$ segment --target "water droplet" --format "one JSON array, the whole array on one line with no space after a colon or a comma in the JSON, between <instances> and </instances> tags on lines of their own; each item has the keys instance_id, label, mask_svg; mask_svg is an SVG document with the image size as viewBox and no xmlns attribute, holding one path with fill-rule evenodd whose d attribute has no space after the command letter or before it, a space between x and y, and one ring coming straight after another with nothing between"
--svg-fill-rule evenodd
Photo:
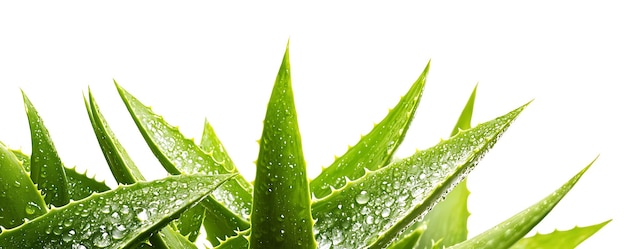
<instances>
[{"instance_id":1,"label":"water droplet","mask_svg":"<svg viewBox=\"0 0 626 249\"><path fill-rule=\"evenodd\" d=\"M356 201L357 203L362 205L367 203L369 200L369 196L367 192L368 191L362 190L356 197Z\"/></svg>"},{"instance_id":2,"label":"water droplet","mask_svg":"<svg viewBox=\"0 0 626 249\"><path fill-rule=\"evenodd\" d=\"M17 189L18 188L22 185L21 184L20 182L16 180L14 183L14 185Z\"/></svg>"},{"instance_id":3,"label":"water droplet","mask_svg":"<svg viewBox=\"0 0 626 249\"><path fill-rule=\"evenodd\" d=\"M384 218L388 217L390 214L390 210L391 212L390 208L387 207L383 209L381 213L381 216Z\"/></svg>"},{"instance_id":4,"label":"water droplet","mask_svg":"<svg viewBox=\"0 0 626 249\"><path fill-rule=\"evenodd\" d=\"M122 238L123 238L126 233L126 228L124 225L120 224L115 226L114 227L112 231L112 238L118 240Z\"/></svg>"},{"instance_id":5,"label":"water droplet","mask_svg":"<svg viewBox=\"0 0 626 249\"><path fill-rule=\"evenodd\" d=\"M373 224L374 222L374 217L372 216L367 216L366 219L366 223L369 224Z\"/></svg>"},{"instance_id":6,"label":"water droplet","mask_svg":"<svg viewBox=\"0 0 626 249\"><path fill-rule=\"evenodd\" d=\"M146 210L142 208L140 208L137 213L136 216L139 221L143 222L147 220L148 218L148 214Z\"/></svg>"},{"instance_id":7,"label":"water droplet","mask_svg":"<svg viewBox=\"0 0 626 249\"><path fill-rule=\"evenodd\" d=\"M75 234L76 234L75 230L71 229L73 230L70 230L62 236L62 240L66 242L68 242L72 241Z\"/></svg>"},{"instance_id":8,"label":"water droplet","mask_svg":"<svg viewBox=\"0 0 626 249\"><path fill-rule=\"evenodd\" d=\"M104 248L108 247L111 243L111 239L108 233L106 232L104 232L94 238L93 242L95 246L100 248Z\"/></svg>"},{"instance_id":9,"label":"water droplet","mask_svg":"<svg viewBox=\"0 0 626 249\"><path fill-rule=\"evenodd\" d=\"M36 212L41 211L41 209L36 203L32 202L28 202L25 208L25 210L26 214L30 216L31 215L35 214Z\"/></svg>"},{"instance_id":10,"label":"water droplet","mask_svg":"<svg viewBox=\"0 0 626 249\"><path fill-rule=\"evenodd\" d=\"M103 207L101 211L102 213L107 214L111 212L111 207L110 205L107 205L103 206Z\"/></svg>"}]
</instances>

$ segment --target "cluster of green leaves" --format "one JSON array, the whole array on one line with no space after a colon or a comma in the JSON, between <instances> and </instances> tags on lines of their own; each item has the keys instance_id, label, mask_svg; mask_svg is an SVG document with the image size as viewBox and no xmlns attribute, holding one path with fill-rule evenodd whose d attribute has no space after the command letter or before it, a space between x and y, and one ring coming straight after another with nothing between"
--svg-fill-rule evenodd
<instances>
[{"instance_id":1,"label":"cluster of green leaves","mask_svg":"<svg viewBox=\"0 0 626 249\"><path fill-rule=\"evenodd\" d=\"M521 248L541 246L545 248L573 248L607 223L523 238L565 196L589 166L547 197L491 229L473 238L467 239L467 198L469 193L463 180L528 104L490 121L470 127L476 88L472 93L449 139L401 160L390 160L401 143L412 120L422 94L430 63L404 96L380 123L311 182L307 177L291 84L288 48L280 68L268 106L261 138L254 186L241 176L207 121L199 144L187 138L116 83L120 96L152 152L171 176L148 183L107 124L90 90L84 100L93 129L109 167L119 186L114 189L63 165L46 128L30 100L23 94L31 132L32 155L0 146L0 248L196 248L194 244L202 230L209 242L216 248L441 248Z\"/></svg>"}]
</instances>

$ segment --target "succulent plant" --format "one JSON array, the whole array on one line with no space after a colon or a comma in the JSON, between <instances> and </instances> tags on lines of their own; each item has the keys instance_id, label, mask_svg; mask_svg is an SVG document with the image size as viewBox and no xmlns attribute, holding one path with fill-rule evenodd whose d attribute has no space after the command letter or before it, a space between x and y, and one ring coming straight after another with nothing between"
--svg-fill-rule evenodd
<instances>
[{"instance_id":1,"label":"succulent plant","mask_svg":"<svg viewBox=\"0 0 626 249\"><path fill-rule=\"evenodd\" d=\"M170 176L148 182L113 133L100 110L90 90L84 98L88 115L105 158L119 186L111 189L105 184L63 165L46 128L30 100L23 94L32 140L32 155L0 146L0 248L196 248L194 242L206 239L215 248L463 248L574 248L609 222L563 231L524 237L570 190L592 163L547 197L480 235L467 239L467 200L469 193L464 179L529 103L489 121L470 128L476 88L472 93L449 138L432 147L400 160L392 157L406 134L422 95L430 63L404 96L383 120L312 180L307 177L291 83L289 53L287 47L268 105L261 137L255 180L252 184L242 177L208 122L199 143L189 139L115 82L119 94L150 149Z\"/></svg>"}]
</instances>

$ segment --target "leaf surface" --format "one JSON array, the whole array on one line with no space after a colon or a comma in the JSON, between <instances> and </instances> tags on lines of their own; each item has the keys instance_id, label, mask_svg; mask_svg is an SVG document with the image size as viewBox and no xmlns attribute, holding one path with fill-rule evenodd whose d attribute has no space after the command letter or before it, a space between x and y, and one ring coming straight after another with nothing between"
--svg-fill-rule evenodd
<instances>
[{"instance_id":1,"label":"leaf surface","mask_svg":"<svg viewBox=\"0 0 626 249\"><path fill-rule=\"evenodd\" d=\"M423 222L428 223L427 227L419 241L417 248L441 248L450 246L466 240L468 232L467 227L467 221L469 216L469 212L467 208L467 202L470 191L467 188L466 179L464 179L447 195L445 199L435 205L435 206L425 217ZM466 130L471 128L471 122L476 93L476 86L470 96L456 124L451 133L451 137L455 135L461 130ZM438 246L434 247L436 241Z\"/></svg>"},{"instance_id":2,"label":"leaf surface","mask_svg":"<svg viewBox=\"0 0 626 249\"><path fill-rule=\"evenodd\" d=\"M42 120L35 109L33 105L24 92L22 92L26 111L29 123L31 135L32 147L31 161L30 165L31 171L31 178L41 191L47 204L51 204L58 207L67 204L70 199L68 188L67 178L65 173L63 164L50 137L49 133Z\"/></svg>"},{"instance_id":3,"label":"leaf surface","mask_svg":"<svg viewBox=\"0 0 626 249\"><path fill-rule=\"evenodd\" d=\"M192 140L185 137L180 133L179 129L170 125L164 121L162 117L153 113L151 109L144 105L128 92L116 83L117 88L120 95L142 135L152 151L167 171L171 174L177 174L184 173L188 174L199 173L210 175L219 174L238 173L237 169L232 165L226 164L224 160L217 160L214 156L216 152L206 152L199 148ZM229 181L212 193L216 200L222 203L232 212L238 216L245 218L249 216L250 212L252 197L252 186L241 175L237 174L233 181Z\"/></svg>"},{"instance_id":4,"label":"leaf surface","mask_svg":"<svg viewBox=\"0 0 626 249\"><path fill-rule=\"evenodd\" d=\"M612 220L607 221L594 225L583 227L576 227L570 230L562 231L555 230L554 232L547 234L537 234L531 237L523 238L515 243L510 249L538 248L541 249L574 249L581 243L598 231Z\"/></svg>"},{"instance_id":5,"label":"leaf surface","mask_svg":"<svg viewBox=\"0 0 626 249\"><path fill-rule=\"evenodd\" d=\"M129 248L140 244L152 234L162 228L183 211L207 196L220 184L232 177L232 175L217 175L213 176L191 175L173 176L151 182L141 182L131 185L123 185L114 190L96 194L80 201L74 202L60 208L50 210L47 214L13 229L0 234L0 248L30 249L37 248Z\"/></svg>"},{"instance_id":6,"label":"leaf surface","mask_svg":"<svg viewBox=\"0 0 626 249\"><path fill-rule=\"evenodd\" d=\"M263 131L260 141L260 146L254 188L254 202L251 217L251 226L250 249L273 248L317 248L313 235L313 222L310 209L311 205L309 187L298 124L291 83L289 59L289 51L287 47L269 102L265 118Z\"/></svg>"},{"instance_id":7,"label":"leaf surface","mask_svg":"<svg viewBox=\"0 0 626 249\"><path fill-rule=\"evenodd\" d=\"M405 229L421 218L457 183L477 164L480 159L495 143L499 137L526 106L524 105L507 114L458 134L454 137L424 151L419 151L412 156L375 171L366 173L364 177L349 183L345 187L314 203L312 209L313 217L318 220L315 224L318 231L316 238L321 247L344 248L360 248L367 245L371 248L384 248ZM329 236L338 228L345 230L341 240L334 240Z\"/></svg>"},{"instance_id":8,"label":"leaf surface","mask_svg":"<svg viewBox=\"0 0 626 249\"><path fill-rule=\"evenodd\" d=\"M592 162L562 186L547 197L503 222L480 234L470 239L451 247L455 249L476 248L492 249L503 248L508 248L514 244L524 236L550 212L563 197L567 194L580 178L593 163Z\"/></svg>"},{"instance_id":9,"label":"leaf surface","mask_svg":"<svg viewBox=\"0 0 626 249\"><path fill-rule=\"evenodd\" d=\"M420 101L426 79L430 65L430 61L422 73L395 107L389 111L388 115L355 145L349 148L347 152L342 156L338 158L327 168L326 168L314 179L310 182L311 191L316 198L321 198L330 194L332 189L337 189L346 185L346 177L353 180L359 178L364 175L366 170L375 170L388 164L393 154L403 140Z\"/></svg>"},{"instance_id":10,"label":"leaf surface","mask_svg":"<svg viewBox=\"0 0 626 249\"><path fill-rule=\"evenodd\" d=\"M46 204L39 191L29 178L27 173L22 166L16 157L4 144L0 142L0 227L9 228L15 227L23 223L24 219L33 219L47 212Z\"/></svg>"}]
</instances>

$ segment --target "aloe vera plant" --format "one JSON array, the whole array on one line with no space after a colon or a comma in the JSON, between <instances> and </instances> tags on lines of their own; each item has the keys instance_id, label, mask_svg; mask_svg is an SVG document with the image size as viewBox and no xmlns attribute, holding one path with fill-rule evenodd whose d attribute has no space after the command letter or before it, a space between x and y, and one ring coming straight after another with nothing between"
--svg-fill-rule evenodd
<instances>
[{"instance_id":1,"label":"aloe vera plant","mask_svg":"<svg viewBox=\"0 0 626 249\"><path fill-rule=\"evenodd\" d=\"M45 126L31 101L23 94L31 132L32 155L0 146L0 248L196 248L194 242L205 239L215 248L457 248L574 248L609 222L562 231L525 237L532 228L541 221L568 192L593 162L588 165L556 191L511 218L473 238L467 237L467 199L469 194L464 179L524 109L528 103L490 121L471 127L475 88L462 112L450 138L404 159L392 160L394 153L403 140L419 104L429 70L430 63L395 107L370 132L311 181L307 175L291 83L291 72L287 47L270 98L261 135L255 180L253 184L242 177L209 123L205 122L204 131L199 143L189 139L116 83L121 98L146 142L169 176L155 181L147 181L108 125L90 90L84 100L88 115L104 156L119 186L111 189L106 185L63 165Z\"/></svg>"}]
</instances>

